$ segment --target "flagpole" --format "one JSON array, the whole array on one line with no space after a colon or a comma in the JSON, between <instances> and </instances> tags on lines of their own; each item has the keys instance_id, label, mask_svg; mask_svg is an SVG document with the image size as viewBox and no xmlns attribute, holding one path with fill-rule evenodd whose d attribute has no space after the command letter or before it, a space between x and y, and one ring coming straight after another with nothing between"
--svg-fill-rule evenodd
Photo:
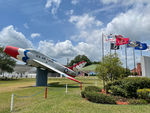
<instances>
[{"instance_id":1,"label":"flagpole","mask_svg":"<svg viewBox=\"0 0 150 113\"><path fill-rule=\"evenodd\" d=\"M134 65L134 72L135 70L134 74L134 76L136 71L135 62L135 48L133 48L133 53Z\"/></svg>"},{"instance_id":2,"label":"flagpole","mask_svg":"<svg viewBox=\"0 0 150 113\"><path fill-rule=\"evenodd\" d=\"M142 50L140 50L141 54L142 57Z\"/></svg>"},{"instance_id":3,"label":"flagpole","mask_svg":"<svg viewBox=\"0 0 150 113\"><path fill-rule=\"evenodd\" d=\"M125 43L125 55L126 67L126 76L127 74L127 45Z\"/></svg>"},{"instance_id":4,"label":"flagpole","mask_svg":"<svg viewBox=\"0 0 150 113\"><path fill-rule=\"evenodd\" d=\"M115 58L117 55L117 50L115 48Z\"/></svg>"},{"instance_id":5,"label":"flagpole","mask_svg":"<svg viewBox=\"0 0 150 113\"><path fill-rule=\"evenodd\" d=\"M102 35L102 61L104 58L104 43L103 32Z\"/></svg>"},{"instance_id":6,"label":"flagpole","mask_svg":"<svg viewBox=\"0 0 150 113\"><path fill-rule=\"evenodd\" d=\"M103 31L102 34L102 62L104 62L104 42ZM104 75L103 76L103 87L105 91L105 86Z\"/></svg>"},{"instance_id":7,"label":"flagpole","mask_svg":"<svg viewBox=\"0 0 150 113\"><path fill-rule=\"evenodd\" d=\"M141 52L141 57L142 57L142 50L139 51ZM142 73L141 73L141 76L142 76ZM141 71L141 72L143 72Z\"/></svg>"},{"instance_id":8,"label":"flagpole","mask_svg":"<svg viewBox=\"0 0 150 113\"><path fill-rule=\"evenodd\" d=\"M111 41L110 43L110 56L111 54Z\"/></svg>"}]
</instances>

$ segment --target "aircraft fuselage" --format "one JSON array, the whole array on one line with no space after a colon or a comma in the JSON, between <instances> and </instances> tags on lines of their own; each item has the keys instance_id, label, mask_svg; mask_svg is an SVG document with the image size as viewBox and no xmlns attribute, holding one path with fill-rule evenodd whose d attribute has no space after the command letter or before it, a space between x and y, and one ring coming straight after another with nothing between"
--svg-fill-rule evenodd
<instances>
[{"instance_id":1,"label":"aircraft fuselage","mask_svg":"<svg viewBox=\"0 0 150 113\"><path fill-rule=\"evenodd\" d=\"M24 62L28 65L36 67L39 67L45 69L45 67L43 67L43 66L39 64L34 62L33 59L40 61L55 68L60 71L66 73L67 75L76 76L77 76L77 73L72 70L68 68L63 65L62 65L55 60L37 51L33 50L27 50L20 48L13 47L13 49L11 46L7 46L4 51L5 52L9 55L19 60ZM47 69L50 71L53 71L51 70Z\"/></svg>"}]
</instances>

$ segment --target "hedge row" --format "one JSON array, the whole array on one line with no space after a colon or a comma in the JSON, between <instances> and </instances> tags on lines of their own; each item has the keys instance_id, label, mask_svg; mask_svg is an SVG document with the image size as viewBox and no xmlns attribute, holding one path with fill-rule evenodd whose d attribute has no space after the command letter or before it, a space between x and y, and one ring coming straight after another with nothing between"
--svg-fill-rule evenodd
<instances>
[{"instance_id":1,"label":"hedge row","mask_svg":"<svg viewBox=\"0 0 150 113\"><path fill-rule=\"evenodd\" d=\"M133 97L136 98L138 97L137 92L138 89L149 88L150 88L150 78L140 77L129 77L127 78L123 78L125 79L115 81L111 83L108 83L106 86L106 91L112 94L113 95L121 96L131 98Z\"/></svg>"},{"instance_id":2,"label":"hedge row","mask_svg":"<svg viewBox=\"0 0 150 113\"><path fill-rule=\"evenodd\" d=\"M116 102L114 98L115 97L109 96L105 94L94 92L86 92L85 96L89 101L97 103L106 104L116 104Z\"/></svg>"},{"instance_id":3,"label":"hedge row","mask_svg":"<svg viewBox=\"0 0 150 113\"><path fill-rule=\"evenodd\" d=\"M89 92L93 91L96 92L100 92L102 89L98 87L94 86L87 86L89 87L85 87L85 91L89 91Z\"/></svg>"},{"instance_id":4,"label":"hedge row","mask_svg":"<svg viewBox=\"0 0 150 113\"><path fill-rule=\"evenodd\" d=\"M106 104L116 104L116 102L114 98L115 97L113 97L109 95L100 93L101 89L95 86L89 86L85 88L85 90L81 92L81 94L83 98L87 98L89 101L97 103Z\"/></svg>"},{"instance_id":5,"label":"hedge row","mask_svg":"<svg viewBox=\"0 0 150 113\"><path fill-rule=\"evenodd\" d=\"M121 96L115 96L110 95L106 94L100 93L100 89L99 91L100 88L93 86L89 86L87 87L86 87L84 91L81 92L82 97L87 99L92 102L96 103L107 104L117 104L115 103L119 101L122 102L128 102L128 104L132 104L136 105L143 104L148 104L147 100L141 99L143 98L139 99L128 99ZM117 88L113 87L114 90L117 90L115 89ZM117 95L117 93L120 93L120 92L116 92L116 94ZM141 92L141 90L137 91L140 92ZM119 89L120 91L122 90L120 89ZM120 94L122 94L125 95L122 93ZM124 92L123 90L122 92Z\"/></svg>"}]
</instances>

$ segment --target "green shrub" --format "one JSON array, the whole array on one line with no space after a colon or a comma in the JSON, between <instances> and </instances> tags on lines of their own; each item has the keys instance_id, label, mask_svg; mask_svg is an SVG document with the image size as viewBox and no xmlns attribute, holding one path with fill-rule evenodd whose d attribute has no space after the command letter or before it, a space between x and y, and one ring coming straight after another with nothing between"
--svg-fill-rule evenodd
<instances>
[{"instance_id":1,"label":"green shrub","mask_svg":"<svg viewBox=\"0 0 150 113\"><path fill-rule=\"evenodd\" d=\"M123 83L122 82L121 80L116 80L113 82L106 83L108 84L105 86L107 94L108 93L109 93L111 89L111 86L119 86Z\"/></svg>"},{"instance_id":2,"label":"green shrub","mask_svg":"<svg viewBox=\"0 0 150 113\"><path fill-rule=\"evenodd\" d=\"M131 99L127 101L129 102L129 104L139 105L140 104L148 104L148 102L146 100L142 99Z\"/></svg>"},{"instance_id":3,"label":"green shrub","mask_svg":"<svg viewBox=\"0 0 150 113\"><path fill-rule=\"evenodd\" d=\"M87 91L92 92L90 91L94 92L92 91L96 92L100 92L101 90L101 88L94 86L89 86L85 87L85 89L86 93Z\"/></svg>"},{"instance_id":4,"label":"green shrub","mask_svg":"<svg viewBox=\"0 0 150 113\"><path fill-rule=\"evenodd\" d=\"M117 96L127 97L127 93L126 90L123 89L116 85L117 86L112 86L110 87L112 92L111 93L112 95Z\"/></svg>"},{"instance_id":5,"label":"green shrub","mask_svg":"<svg viewBox=\"0 0 150 113\"><path fill-rule=\"evenodd\" d=\"M150 89L149 89L143 88L145 89L138 89L137 92L138 98L144 99L148 101L149 103L150 101Z\"/></svg>"},{"instance_id":6,"label":"green shrub","mask_svg":"<svg viewBox=\"0 0 150 113\"><path fill-rule=\"evenodd\" d=\"M86 92L85 96L88 100L96 103L107 104L116 104L116 103L115 99L111 96L108 95L95 92Z\"/></svg>"},{"instance_id":7,"label":"green shrub","mask_svg":"<svg viewBox=\"0 0 150 113\"><path fill-rule=\"evenodd\" d=\"M116 91L116 88L115 90L113 89L114 90L110 89L113 87L111 86L116 86L120 88L119 90L122 89L128 94L123 95L121 94L120 96L126 97L126 96L130 98L135 97L135 98L139 97L137 95L137 89L150 88L150 78L142 77L129 77L127 78L123 78L125 79L115 81L111 83L108 83L106 86L106 91L109 92L116 93L113 91Z\"/></svg>"}]
</instances>

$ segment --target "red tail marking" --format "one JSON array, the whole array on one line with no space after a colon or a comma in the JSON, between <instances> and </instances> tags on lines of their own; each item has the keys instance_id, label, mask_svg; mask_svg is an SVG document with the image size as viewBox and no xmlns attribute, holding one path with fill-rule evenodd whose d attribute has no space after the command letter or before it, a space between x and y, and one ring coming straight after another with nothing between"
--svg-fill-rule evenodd
<instances>
[{"instance_id":1,"label":"red tail marking","mask_svg":"<svg viewBox=\"0 0 150 113\"><path fill-rule=\"evenodd\" d=\"M87 63L84 61L82 61L70 67L67 67L72 70L73 70L73 67L75 67L83 63Z\"/></svg>"}]
</instances>

